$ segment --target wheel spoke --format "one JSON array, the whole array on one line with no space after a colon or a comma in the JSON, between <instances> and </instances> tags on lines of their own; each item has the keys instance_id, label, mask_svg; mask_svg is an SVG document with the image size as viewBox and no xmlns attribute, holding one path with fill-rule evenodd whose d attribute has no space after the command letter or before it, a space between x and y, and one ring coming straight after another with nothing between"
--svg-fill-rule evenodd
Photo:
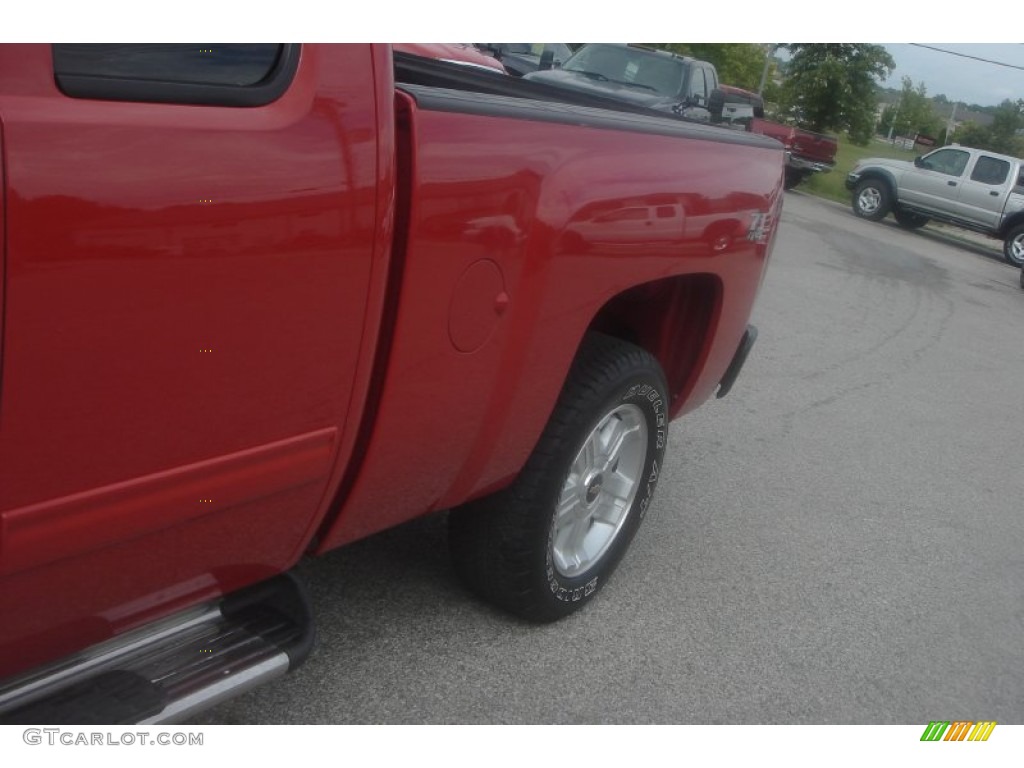
<instances>
[{"instance_id":1,"label":"wheel spoke","mask_svg":"<svg viewBox=\"0 0 1024 768\"><path fill-rule=\"evenodd\" d=\"M582 454L584 469L584 474L593 470L597 467L599 450L597 443L597 436L593 435L586 442L583 449Z\"/></svg>"},{"instance_id":2,"label":"wheel spoke","mask_svg":"<svg viewBox=\"0 0 1024 768\"><path fill-rule=\"evenodd\" d=\"M615 439L607 452L603 467L603 471L612 470L619 460L623 446L632 436L637 434L641 428L640 423L627 427L620 421L616 431Z\"/></svg>"},{"instance_id":3,"label":"wheel spoke","mask_svg":"<svg viewBox=\"0 0 1024 768\"><path fill-rule=\"evenodd\" d=\"M584 459L583 451L581 451L574 460L570 470L569 480L574 480L577 485L580 482L581 478L585 475L587 470Z\"/></svg>"},{"instance_id":4,"label":"wheel spoke","mask_svg":"<svg viewBox=\"0 0 1024 768\"><path fill-rule=\"evenodd\" d=\"M645 417L638 405L619 405L595 426L580 447L556 501L552 526L552 556L557 570L564 576L574 577L592 570L609 550L627 519L638 489L645 460L648 437Z\"/></svg>"},{"instance_id":5,"label":"wheel spoke","mask_svg":"<svg viewBox=\"0 0 1024 768\"><path fill-rule=\"evenodd\" d=\"M591 527L590 517L587 515L582 515L577 518L572 530L572 547L574 554L578 566L582 565L587 558L586 543L587 535Z\"/></svg>"},{"instance_id":6,"label":"wheel spoke","mask_svg":"<svg viewBox=\"0 0 1024 768\"><path fill-rule=\"evenodd\" d=\"M556 530L554 541L554 556L564 569L578 570L589 561L586 543L587 535L591 527L589 514L579 514L565 520L565 524Z\"/></svg>"},{"instance_id":7,"label":"wheel spoke","mask_svg":"<svg viewBox=\"0 0 1024 768\"><path fill-rule=\"evenodd\" d=\"M555 518L557 526L561 527L567 523L581 505L579 497L575 487L564 489L561 497L557 505Z\"/></svg>"},{"instance_id":8,"label":"wheel spoke","mask_svg":"<svg viewBox=\"0 0 1024 768\"><path fill-rule=\"evenodd\" d=\"M623 475L618 472L609 472L604 477L604 481L603 490L608 497L621 500L624 502L629 498L635 484L634 480Z\"/></svg>"}]
</instances>

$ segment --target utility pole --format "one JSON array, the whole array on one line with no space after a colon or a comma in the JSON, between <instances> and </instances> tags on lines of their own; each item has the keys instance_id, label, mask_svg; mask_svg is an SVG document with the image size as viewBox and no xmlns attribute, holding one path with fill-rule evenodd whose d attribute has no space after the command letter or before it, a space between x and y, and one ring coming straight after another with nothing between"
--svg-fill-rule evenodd
<instances>
[{"instance_id":1,"label":"utility pole","mask_svg":"<svg viewBox=\"0 0 1024 768\"><path fill-rule=\"evenodd\" d=\"M762 73L757 93L759 96L763 96L763 92L766 84L767 77L770 67L772 59L780 44L770 44L766 50L764 67Z\"/></svg>"},{"instance_id":2,"label":"utility pole","mask_svg":"<svg viewBox=\"0 0 1024 768\"><path fill-rule=\"evenodd\" d=\"M953 108L951 112L951 115L947 123L946 140L946 144L951 143L951 139L955 129L955 120L958 104L958 102L954 102Z\"/></svg>"},{"instance_id":3,"label":"utility pole","mask_svg":"<svg viewBox=\"0 0 1024 768\"><path fill-rule=\"evenodd\" d=\"M892 143L893 133L897 119L898 119L901 108L902 108L903 95L901 92L900 100L897 106L896 112L893 116L888 133L887 140L890 144Z\"/></svg>"}]
</instances>

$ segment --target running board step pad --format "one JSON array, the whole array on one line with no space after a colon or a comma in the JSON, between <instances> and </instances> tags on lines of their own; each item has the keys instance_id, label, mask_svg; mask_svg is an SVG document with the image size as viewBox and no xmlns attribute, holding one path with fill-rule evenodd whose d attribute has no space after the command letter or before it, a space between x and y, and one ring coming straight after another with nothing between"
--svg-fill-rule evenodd
<instances>
[{"instance_id":1,"label":"running board step pad","mask_svg":"<svg viewBox=\"0 0 1024 768\"><path fill-rule=\"evenodd\" d=\"M315 633L308 596L298 580L287 573L230 596L217 604L202 606L108 641L65 660L14 679L0 688L0 724L147 724L179 722L193 714L296 668L311 652Z\"/></svg>"}]
</instances>

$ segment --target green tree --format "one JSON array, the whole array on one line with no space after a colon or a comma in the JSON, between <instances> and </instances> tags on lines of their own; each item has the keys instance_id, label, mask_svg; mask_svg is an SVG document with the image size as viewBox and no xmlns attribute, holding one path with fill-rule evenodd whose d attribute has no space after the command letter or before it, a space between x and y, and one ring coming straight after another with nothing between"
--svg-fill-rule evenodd
<instances>
[{"instance_id":1,"label":"green tree","mask_svg":"<svg viewBox=\"0 0 1024 768\"><path fill-rule=\"evenodd\" d=\"M909 76L902 79L902 90L898 101L886 107L880 119L878 132L888 135L891 128L893 135L904 136L913 136L921 133L935 138L942 129L941 121L935 113L923 82L915 87Z\"/></svg>"},{"instance_id":2,"label":"green tree","mask_svg":"<svg viewBox=\"0 0 1024 768\"><path fill-rule=\"evenodd\" d=\"M996 147L994 151L1006 154L1016 154L1020 153L1022 142L1016 132L1024 127L1024 100L1018 99L1017 101L1005 100L996 108L991 129L993 142Z\"/></svg>"},{"instance_id":3,"label":"green tree","mask_svg":"<svg viewBox=\"0 0 1024 768\"><path fill-rule=\"evenodd\" d=\"M901 135L896 125L899 114L899 104L890 104L883 109L877 128L877 133L883 135L888 136L892 131L892 135Z\"/></svg>"},{"instance_id":4,"label":"green tree","mask_svg":"<svg viewBox=\"0 0 1024 768\"><path fill-rule=\"evenodd\" d=\"M757 44L701 43L654 43L654 47L712 63L715 67L722 83L756 91L764 68L769 46Z\"/></svg>"},{"instance_id":5,"label":"green tree","mask_svg":"<svg viewBox=\"0 0 1024 768\"><path fill-rule=\"evenodd\" d=\"M953 142L970 147L995 151L991 145L991 137L989 129L974 122L970 121L958 126L950 138Z\"/></svg>"},{"instance_id":6,"label":"green tree","mask_svg":"<svg viewBox=\"0 0 1024 768\"><path fill-rule=\"evenodd\" d=\"M810 130L846 132L855 144L866 145L874 130L877 104L876 80L886 77L896 64L883 46L871 44L785 44L792 56L787 68L786 101L800 125Z\"/></svg>"},{"instance_id":7,"label":"green tree","mask_svg":"<svg viewBox=\"0 0 1024 768\"><path fill-rule=\"evenodd\" d=\"M999 153L1019 156L1024 154L1024 140L1016 134L1018 130L1024 129L1024 100L1019 99L1016 101L1006 100L991 111L993 115L993 123L988 127L969 122L957 128L951 140L963 145Z\"/></svg>"}]
</instances>

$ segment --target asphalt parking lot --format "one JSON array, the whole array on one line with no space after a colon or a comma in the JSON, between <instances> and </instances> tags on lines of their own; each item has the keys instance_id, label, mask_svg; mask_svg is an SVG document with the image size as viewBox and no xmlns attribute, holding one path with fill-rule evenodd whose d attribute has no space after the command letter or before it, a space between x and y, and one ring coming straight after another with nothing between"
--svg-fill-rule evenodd
<instances>
[{"instance_id":1,"label":"asphalt parking lot","mask_svg":"<svg viewBox=\"0 0 1024 768\"><path fill-rule=\"evenodd\" d=\"M936 231L904 232L892 222L865 223L843 207L797 193L788 193L774 256L754 317L761 336L734 392L675 423L660 493L620 571L588 610L556 625L536 627L509 618L477 602L460 587L448 566L443 517L430 518L351 546L304 566L320 616L320 648L299 672L205 713L200 723L925 723L941 718L1024 723L1024 406L1024 297L1018 271L998 260L998 243L958 241Z\"/></svg>"}]
</instances>

